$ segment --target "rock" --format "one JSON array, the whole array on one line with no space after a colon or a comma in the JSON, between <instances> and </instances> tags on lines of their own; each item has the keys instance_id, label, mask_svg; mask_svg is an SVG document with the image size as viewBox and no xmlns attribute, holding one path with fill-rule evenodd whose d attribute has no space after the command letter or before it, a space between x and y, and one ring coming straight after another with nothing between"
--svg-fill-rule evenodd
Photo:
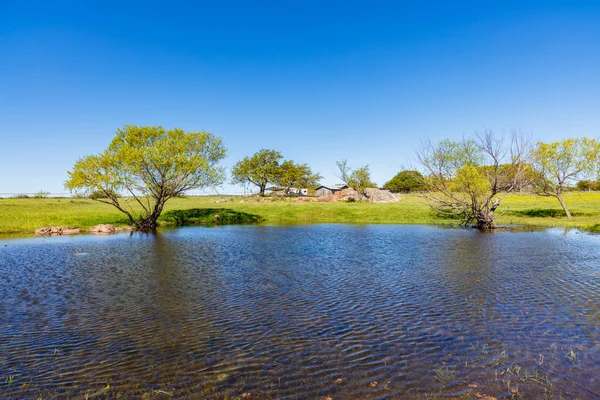
<instances>
[{"instance_id":1,"label":"rock","mask_svg":"<svg viewBox=\"0 0 600 400\"><path fill-rule=\"evenodd\" d=\"M223 198L216 200L215 203L223 203L229 201L226 199Z\"/></svg>"},{"instance_id":2,"label":"rock","mask_svg":"<svg viewBox=\"0 0 600 400\"><path fill-rule=\"evenodd\" d=\"M369 202L374 203L378 203L397 202L401 200L394 194L389 191L375 188L368 188L365 190L365 194Z\"/></svg>"},{"instance_id":3,"label":"rock","mask_svg":"<svg viewBox=\"0 0 600 400\"><path fill-rule=\"evenodd\" d=\"M373 203L379 203L396 202L400 201L400 198L387 190L383 190L374 188L367 188L365 191L365 195L362 195L354 189L348 188L330 195L315 197L299 197L292 201L301 202L338 202L343 201L350 202L367 201Z\"/></svg>"},{"instance_id":4,"label":"rock","mask_svg":"<svg viewBox=\"0 0 600 400\"><path fill-rule=\"evenodd\" d=\"M132 226L118 227L115 226L111 224L101 224L90 228L90 232L92 233L101 234L111 234L125 231L130 232L137 230L137 228Z\"/></svg>"},{"instance_id":5,"label":"rock","mask_svg":"<svg viewBox=\"0 0 600 400\"><path fill-rule=\"evenodd\" d=\"M69 235L76 234L80 233L80 229L66 226L65 227L59 226L49 226L47 227L43 227L36 230L35 234L39 236L52 236Z\"/></svg>"},{"instance_id":6,"label":"rock","mask_svg":"<svg viewBox=\"0 0 600 400\"><path fill-rule=\"evenodd\" d=\"M51 227L44 227L37 229L35 232L36 235L41 236L46 236L51 234Z\"/></svg>"},{"instance_id":7,"label":"rock","mask_svg":"<svg viewBox=\"0 0 600 400\"><path fill-rule=\"evenodd\" d=\"M118 232L122 230L121 228L118 228L111 224L100 224L90 229L90 232L95 233L113 233Z\"/></svg>"},{"instance_id":8,"label":"rock","mask_svg":"<svg viewBox=\"0 0 600 400\"><path fill-rule=\"evenodd\" d=\"M359 194L356 190L349 188L337 192L333 194L334 201L360 201L364 199L364 197Z\"/></svg>"}]
</instances>

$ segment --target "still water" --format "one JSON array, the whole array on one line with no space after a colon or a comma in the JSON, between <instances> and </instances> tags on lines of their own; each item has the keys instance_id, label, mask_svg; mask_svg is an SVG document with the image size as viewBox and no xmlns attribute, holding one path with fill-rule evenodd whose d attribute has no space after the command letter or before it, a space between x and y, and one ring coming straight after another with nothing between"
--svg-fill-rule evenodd
<instances>
[{"instance_id":1,"label":"still water","mask_svg":"<svg viewBox=\"0 0 600 400\"><path fill-rule=\"evenodd\" d=\"M0 241L0 399L109 398L269 399L446 398L597 398L600 391L600 236L561 231L481 233L469 230L445 230L424 226L394 226L315 225L290 227L236 226L216 228L188 227L152 235L139 233L108 236L81 236Z\"/></svg>"}]
</instances>

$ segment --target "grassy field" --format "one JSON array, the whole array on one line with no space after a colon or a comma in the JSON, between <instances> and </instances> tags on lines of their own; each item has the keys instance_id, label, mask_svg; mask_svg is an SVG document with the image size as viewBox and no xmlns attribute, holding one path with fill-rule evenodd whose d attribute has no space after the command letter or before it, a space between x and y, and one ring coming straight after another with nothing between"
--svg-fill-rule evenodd
<instances>
[{"instance_id":1,"label":"grassy field","mask_svg":"<svg viewBox=\"0 0 600 400\"><path fill-rule=\"evenodd\" d=\"M403 195L401 202L382 204L358 203L301 203L283 200L272 201L234 197L225 197L225 201L217 203L218 197L194 197L173 199L168 202L165 211L159 221L163 224L190 223L212 223L215 214L220 214L222 223L235 222L258 222L268 224L346 223L443 224L453 222L436 219L420 195ZM112 206L85 199L0 199L0 233L30 233L43 226L67 226L86 228L102 223L126 225L128 221ZM521 224L535 226L573 227L593 231L600 231L600 192L574 192L566 194L565 199L574 217L571 221L566 219L556 199L529 195L508 195L497 212L501 216L497 221L501 224Z\"/></svg>"}]
</instances>

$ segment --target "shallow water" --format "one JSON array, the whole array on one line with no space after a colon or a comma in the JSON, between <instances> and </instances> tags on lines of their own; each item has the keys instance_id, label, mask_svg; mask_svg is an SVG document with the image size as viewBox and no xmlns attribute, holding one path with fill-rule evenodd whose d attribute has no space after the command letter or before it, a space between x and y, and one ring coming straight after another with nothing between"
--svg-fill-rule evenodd
<instances>
[{"instance_id":1,"label":"shallow water","mask_svg":"<svg viewBox=\"0 0 600 400\"><path fill-rule=\"evenodd\" d=\"M443 230L425 226L314 225L290 227L238 226L215 228L183 228L154 235L138 233L101 237L85 236L0 241L0 399L97 398L329 398L335 399L456 397L473 398L485 395L513 398L599 398L600 388L600 236L558 231L481 233L470 230Z\"/></svg>"}]
</instances>

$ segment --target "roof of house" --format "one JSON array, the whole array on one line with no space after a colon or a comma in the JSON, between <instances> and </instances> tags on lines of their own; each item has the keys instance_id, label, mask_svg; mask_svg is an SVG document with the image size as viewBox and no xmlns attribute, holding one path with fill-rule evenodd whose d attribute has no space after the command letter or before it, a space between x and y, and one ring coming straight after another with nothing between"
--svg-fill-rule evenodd
<instances>
[{"instance_id":1,"label":"roof of house","mask_svg":"<svg viewBox=\"0 0 600 400\"><path fill-rule=\"evenodd\" d=\"M304 188L290 187L271 186L271 187L266 188L265 190L273 191L290 190L308 190Z\"/></svg>"},{"instance_id":2,"label":"roof of house","mask_svg":"<svg viewBox=\"0 0 600 400\"><path fill-rule=\"evenodd\" d=\"M348 188L348 186L344 184L338 184L334 185L323 185L319 186L316 190L317 190L321 188L325 188L331 190L342 190Z\"/></svg>"}]
</instances>

